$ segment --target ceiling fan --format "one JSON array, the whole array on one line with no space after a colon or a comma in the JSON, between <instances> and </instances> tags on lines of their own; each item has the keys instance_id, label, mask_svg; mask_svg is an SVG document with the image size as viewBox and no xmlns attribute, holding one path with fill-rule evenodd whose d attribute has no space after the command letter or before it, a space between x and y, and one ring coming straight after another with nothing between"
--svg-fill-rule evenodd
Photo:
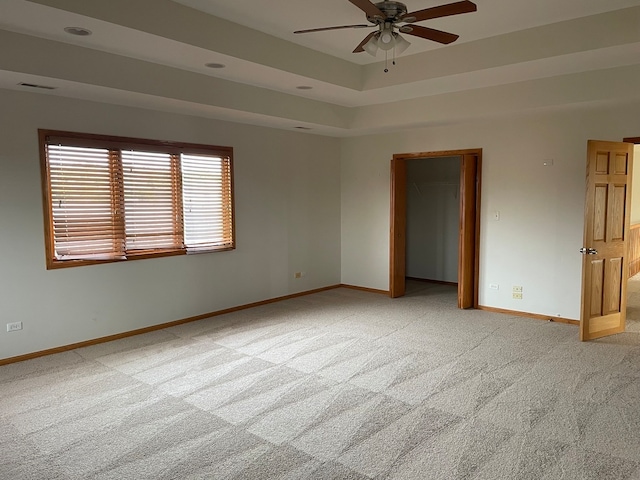
<instances>
[{"instance_id":1,"label":"ceiling fan","mask_svg":"<svg viewBox=\"0 0 640 480\"><path fill-rule=\"evenodd\" d=\"M386 51L394 49L394 53L401 53L409 46L409 42L400 36L398 32L445 44L451 43L458 39L459 35L413 24L425 20L466 13L475 12L478 8L473 2L465 0L408 13L406 5L397 1L382 1L375 4L368 0L348 0L353 4L365 12L369 24L362 24L317 28L295 31L296 34L333 30L355 28L369 28L378 27L377 31L369 33L352 52L357 53L366 51L374 56L379 48Z\"/></svg>"}]
</instances>

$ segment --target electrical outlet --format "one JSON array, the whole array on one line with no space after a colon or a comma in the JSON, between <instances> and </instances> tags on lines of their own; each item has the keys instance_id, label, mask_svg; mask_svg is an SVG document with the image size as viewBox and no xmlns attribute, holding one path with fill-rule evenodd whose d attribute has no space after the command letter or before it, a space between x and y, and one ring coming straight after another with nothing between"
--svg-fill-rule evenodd
<instances>
[{"instance_id":1,"label":"electrical outlet","mask_svg":"<svg viewBox=\"0 0 640 480\"><path fill-rule=\"evenodd\" d=\"M22 322L15 322L11 323L8 323L7 326L7 332L11 332L15 331L22 330L23 326L22 327Z\"/></svg>"},{"instance_id":2,"label":"electrical outlet","mask_svg":"<svg viewBox=\"0 0 640 480\"><path fill-rule=\"evenodd\" d=\"M295 272L294 274L294 278L296 279L300 279L302 276L302 272Z\"/></svg>"},{"instance_id":3,"label":"electrical outlet","mask_svg":"<svg viewBox=\"0 0 640 480\"><path fill-rule=\"evenodd\" d=\"M513 286L512 292L517 292L522 293L523 291L523 287L521 286Z\"/></svg>"},{"instance_id":4,"label":"electrical outlet","mask_svg":"<svg viewBox=\"0 0 640 480\"><path fill-rule=\"evenodd\" d=\"M523 296L521 292L513 292L512 297L513 295L513 299L515 299L522 300Z\"/></svg>"}]
</instances>

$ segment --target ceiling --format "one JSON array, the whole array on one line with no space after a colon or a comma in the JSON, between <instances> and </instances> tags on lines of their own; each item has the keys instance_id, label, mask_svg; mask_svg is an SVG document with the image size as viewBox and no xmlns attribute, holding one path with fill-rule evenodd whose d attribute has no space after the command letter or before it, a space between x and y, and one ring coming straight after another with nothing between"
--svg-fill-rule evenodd
<instances>
[{"instance_id":1,"label":"ceiling","mask_svg":"<svg viewBox=\"0 0 640 480\"><path fill-rule=\"evenodd\" d=\"M385 57L350 53L370 30L352 29L294 35L293 30L367 22L364 13L347 0L135 0L30 0L0 0L0 88L119 104L286 129L304 129L306 133L336 136L351 136L463 121L468 119L553 108L567 108L640 99L636 86L640 80L640 0L476 0L478 12L421 22L422 25L460 34L458 42L446 46L409 36L411 46L385 74ZM405 0L410 11L441 5L451 0ZM89 37L65 34L64 27L83 27L93 32ZM18 83L40 84L54 89L25 88ZM206 63L222 63L226 68L207 68Z\"/></svg>"},{"instance_id":2,"label":"ceiling","mask_svg":"<svg viewBox=\"0 0 640 480\"><path fill-rule=\"evenodd\" d=\"M213 0L173 0L179 3L238 24L359 64L372 63L377 59L367 54L352 54L352 50L369 31L356 29L298 35L293 34L293 30L321 27L367 23L365 14L347 0L268 0L269 9L259 9L265 2L250 0L221 1ZM519 0L475 0L478 12L420 22L423 25L459 34L460 38L457 43L467 42L516 31L633 6L640 5L636 0ZM450 3L456 0L404 0L410 12ZM436 48L443 48L440 44L408 38L413 44L406 54L413 54Z\"/></svg>"}]
</instances>

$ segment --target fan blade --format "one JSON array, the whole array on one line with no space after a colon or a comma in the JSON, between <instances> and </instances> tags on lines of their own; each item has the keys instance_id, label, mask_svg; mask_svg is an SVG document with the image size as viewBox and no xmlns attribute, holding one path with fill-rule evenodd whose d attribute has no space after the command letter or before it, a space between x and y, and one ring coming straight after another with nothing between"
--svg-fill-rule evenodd
<instances>
[{"instance_id":1,"label":"fan blade","mask_svg":"<svg viewBox=\"0 0 640 480\"><path fill-rule=\"evenodd\" d=\"M368 17L379 17L383 20L386 19L386 16L381 10L368 0L348 0L353 4L359 8L366 13Z\"/></svg>"},{"instance_id":2,"label":"fan blade","mask_svg":"<svg viewBox=\"0 0 640 480\"><path fill-rule=\"evenodd\" d=\"M450 44L459 38L459 35L416 25L407 25L400 28L400 32L407 34L430 40L444 44Z\"/></svg>"},{"instance_id":3,"label":"fan blade","mask_svg":"<svg viewBox=\"0 0 640 480\"><path fill-rule=\"evenodd\" d=\"M408 13L404 15L400 18L400 21L411 23L431 19L466 13L474 12L477 11L477 7L473 2L466 0L430 8Z\"/></svg>"},{"instance_id":4,"label":"fan blade","mask_svg":"<svg viewBox=\"0 0 640 480\"><path fill-rule=\"evenodd\" d=\"M302 30L295 31L292 33L296 34L316 32L322 31L333 30L343 29L358 28L368 28L373 27L376 25L364 24L358 24L356 25L349 25L329 27L318 28Z\"/></svg>"},{"instance_id":5,"label":"fan blade","mask_svg":"<svg viewBox=\"0 0 640 480\"><path fill-rule=\"evenodd\" d=\"M364 52L364 45L368 43L371 39L377 32L378 31L373 31L375 32L372 32L363 39L358 46L354 49L352 53L357 53Z\"/></svg>"}]
</instances>

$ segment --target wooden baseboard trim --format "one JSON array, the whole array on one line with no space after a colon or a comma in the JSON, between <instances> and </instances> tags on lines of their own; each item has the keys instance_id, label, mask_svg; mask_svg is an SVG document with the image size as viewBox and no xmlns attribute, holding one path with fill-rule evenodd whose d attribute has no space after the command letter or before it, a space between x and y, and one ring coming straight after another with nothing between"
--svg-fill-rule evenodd
<instances>
[{"instance_id":1,"label":"wooden baseboard trim","mask_svg":"<svg viewBox=\"0 0 640 480\"><path fill-rule=\"evenodd\" d=\"M537 314L519 311L510 310L479 305L478 304L477 309L497 313L508 314L508 315L532 318L534 319L574 325L580 325L580 321L576 320L559 317L554 317L546 315Z\"/></svg>"},{"instance_id":2,"label":"wooden baseboard trim","mask_svg":"<svg viewBox=\"0 0 640 480\"><path fill-rule=\"evenodd\" d=\"M458 286L458 282L452 282L437 280L427 279L412 277L406 277L407 280L417 281L420 282L437 284L444 285L454 286Z\"/></svg>"},{"instance_id":3,"label":"wooden baseboard trim","mask_svg":"<svg viewBox=\"0 0 640 480\"><path fill-rule=\"evenodd\" d=\"M299 297L334 289L341 287L343 285L333 285L324 287L256 302L251 303L190 317L178 320L120 333L76 343L62 346L4 359L0 359L0 366L64 352L80 348L108 342L167 328L230 313Z\"/></svg>"},{"instance_id":4,"label":"wooden baseboard trim","mask_svg":"<svg viewBox=\"0 0 640 480\"><path fill-rule=\"evenodd\" d=\"M390 293L388 290L383 290L364 287L346 284L340 284L340 287L356 290L372 293L385 295L389 297Z\"/></svg>"}]
</instances>

